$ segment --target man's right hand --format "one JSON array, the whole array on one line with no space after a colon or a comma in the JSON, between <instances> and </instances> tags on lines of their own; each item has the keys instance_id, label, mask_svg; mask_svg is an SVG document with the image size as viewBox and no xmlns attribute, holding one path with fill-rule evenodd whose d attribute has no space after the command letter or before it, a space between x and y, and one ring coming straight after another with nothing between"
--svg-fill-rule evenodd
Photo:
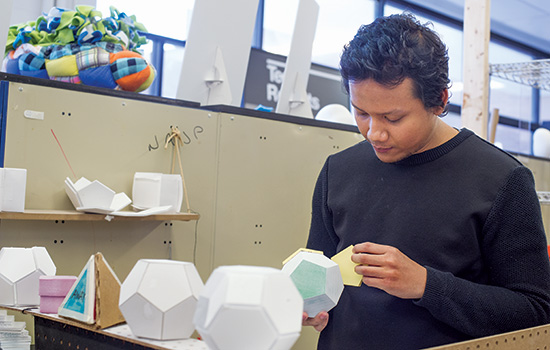
<instances>
[{"instance_id":1,"label":"man's right hand","mask_svg":"<svg viewBox=\"0 0 550 350\"><path fill-rule=\"evenodd\" d=\"M305 326L313 326L316 331L320 332L325 328L328 322L329 314L325 311L320 311L314 318L308 317L308 315L305 311L303 314L302 321L302 325Z\"/></svg>"}]
</instances>

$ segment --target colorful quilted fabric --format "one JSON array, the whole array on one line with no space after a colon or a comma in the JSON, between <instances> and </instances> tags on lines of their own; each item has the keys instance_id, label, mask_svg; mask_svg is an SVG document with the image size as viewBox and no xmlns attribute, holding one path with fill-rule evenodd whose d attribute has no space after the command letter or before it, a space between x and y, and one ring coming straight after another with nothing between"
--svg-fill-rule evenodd
<instances>
[{"instance_id":1,"label":"colorful quilted fabric","mask_svg":"<svg viewBox=\"0 0 550 350\"><path fill-rule=\"evenodd\" d=\"M89 50L78 52L76 55L76 61L78 70L81 71L86 69L93 68L110 64L110 56L108 52L100 47L95 47Z\"/></svg>"},{"instance_id":2,"label":"colorful quilted fabric","mask_svg":"<svg viewBox=\"0 0 550 350\"><path fill-rule=\"evenodd\" d=\"M113 7L110 8L111 16L103 18L100 12L89 6L80 5L73 11L55 7L35 21L12 26L9 30L2 70L9 73L93 86L139 92L148 88L154 80L156 73L154 67L139 53L138 48L147 41L140 33L147 32L144 26L136 20L135 16L129 16Z\"/></svg>"}]
</instances>

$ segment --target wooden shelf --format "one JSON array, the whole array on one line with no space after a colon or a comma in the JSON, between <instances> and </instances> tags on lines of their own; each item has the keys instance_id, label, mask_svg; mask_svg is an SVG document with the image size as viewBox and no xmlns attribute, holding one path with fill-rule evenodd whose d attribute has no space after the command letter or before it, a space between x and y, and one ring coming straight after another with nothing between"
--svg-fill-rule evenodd
<instances>
[{"instance_id":1,"label":"wooden shelf","mask_svg":"<svg viewBox=\"0 0 550 350\"><path fill-rule=\"evenodd\" d=\"M137 217L115 216L114 215L110 216L111 220L107 220L106 215L102 214L84 213L72 210L42 210L27 209L23 213L11 212L0 212L0 220L53 220L76 221L190 221L199 219L199 214L191 213L161 214Z\"/></svg>"},{"instance_id":2,"label":"wooden shelf","mask_svg":"<svg viewBox=\"0 0 550 350\"><path fill-rule=\"evenodd\" d=\"M127 324L116 325L105 329L96 329L93 325L89 325L78 321L60 317L55 314L46 314L39 312L39 309L35 307L13 307L0 305L0 309L5 309L33 316L35 335L35 349L97 349L99 344L102 349L132 350L137 348L145 350L208 350L207 344L198 339L156 340L135 337Z\"/></svg>"}]
</instances>

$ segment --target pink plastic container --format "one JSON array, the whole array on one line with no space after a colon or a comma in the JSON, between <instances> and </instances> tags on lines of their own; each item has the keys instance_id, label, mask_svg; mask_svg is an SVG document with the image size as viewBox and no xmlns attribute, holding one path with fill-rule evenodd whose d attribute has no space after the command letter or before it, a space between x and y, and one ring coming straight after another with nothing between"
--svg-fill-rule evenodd
<instances>
[{"instance_id":1,"label":"pink plastic container","mask_svg":"<svg viewBox=\"0 0 550 350\"><path fill-rule=\"evenodd\" d=\"M52 313L57 314L59 307L75 282L76 282L77 278L76 276L39 276L39 283L40 307L40 312L45 313Z\"/></svg>"}]
</instances>

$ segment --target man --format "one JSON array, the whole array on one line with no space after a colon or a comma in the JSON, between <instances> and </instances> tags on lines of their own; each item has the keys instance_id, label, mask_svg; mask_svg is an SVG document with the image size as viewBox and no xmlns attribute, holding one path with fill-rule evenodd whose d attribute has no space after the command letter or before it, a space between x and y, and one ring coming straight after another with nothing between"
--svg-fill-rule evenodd
<instances>
[{"instance_id":1,"label":"man","mask_svg":"<svg viewBox=\"0 0 550 350\"><path fill-rule=\"evenodd\" d=\"M392 15L361 27L352 41L345 47L340 63L344 86L349 94L356 121L365 141L328 158L320 174L315 188L308 248L320 250L329 257L354 244L352 260L358 264L354 271L363 276L361 287L346 286L337 306L331 312L304 316L304 325L311 325L321 332L318 349L420 349L534 326L550 322L550 266L540 208L531 172L513 157L481 139L467 129L455 130L438 117L444 114L449 95L448 62L447 50L435 32L419 23L412 15Z\"/></svg>"}]
</instances>

